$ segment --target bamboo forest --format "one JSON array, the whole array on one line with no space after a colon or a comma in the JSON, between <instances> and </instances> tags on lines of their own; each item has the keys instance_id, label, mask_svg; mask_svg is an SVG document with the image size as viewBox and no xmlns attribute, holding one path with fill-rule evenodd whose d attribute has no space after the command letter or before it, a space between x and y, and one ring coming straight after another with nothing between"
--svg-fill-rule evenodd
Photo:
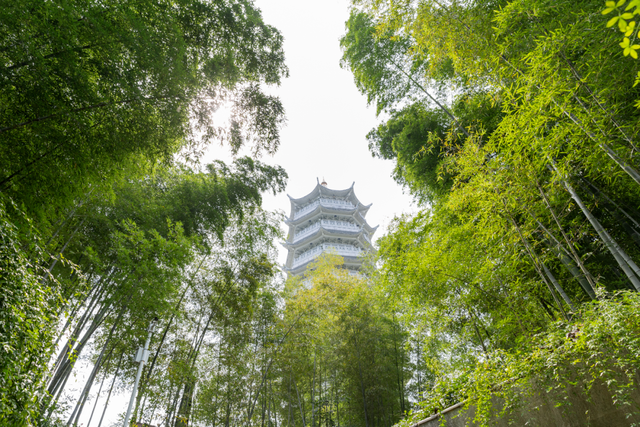
<instances>
[{"instance_id":1,"label":"bamboo forest","mask_svg":"<svg viewBox=\"0 0 640 427\"><path fill-rule=\"evenodd\" d=\"M340 254L328 250L311 260L303 274L295 275L283 268L281 242L287 242L289 166L274 162L299 114L277 92L296 72L286 44L297 40L270 23L265 10L275 0L18 0L0 2L0 426L65 427L122 427L252 426L256 427L569 426L640 426L640 0L353 0L294 3L319 12L336 4L345 9L338 38L314 30L331 24L296 7L279 9L284 19L339 51L329 65L343 74L376 123L344 146L359 145L366 154L349 161L389 164L389 182L412 201L413 211L396 210L361 259L362 269L353 274ZM322 147L299 139L298 159L311 165ZM363 172L354 167L349 176L361 193L368 185ZM264 201L277 195L288 203L274 210ZM330 76L312 82L322 91L332 86ZM320 101L308 93L298 94L308 106ZM332 127L331 120L315 117L317 128ZM340 97L331 99L327 110L340 107Z\"/></svg>"}]
</instances>

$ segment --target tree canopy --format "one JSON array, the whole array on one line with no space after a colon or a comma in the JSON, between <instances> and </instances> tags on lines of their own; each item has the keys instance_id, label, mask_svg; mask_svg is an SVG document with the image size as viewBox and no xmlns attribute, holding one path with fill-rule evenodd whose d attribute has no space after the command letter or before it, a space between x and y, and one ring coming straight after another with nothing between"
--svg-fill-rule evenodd
<instances>
[{"instance_id":1,"label":"tree canopy","mask_svg":"<svg viewBox=\"0 0 640 427\"><path fill-rule=\"evenodd\" d=\"M282 168L257 161L258 155L277 151L285 111L279 99L264 90L288 75L280 31L265 23L252 1L214 1L36 2L27 0L0 5L0 213L3 267L0 271L1 283L0 367L3 371L0 422L5 426L78 424L97 383L113 377L105 412L117 378L121 386L132 380L133 363L128 356L130 343L143 338L150 320L157 316L165 331L152 365L145 373L150 394L159 369L172 365L171 352L177 352L174 360L185 360L184 375L173 378L173 388L184 392L211 323L229 311L248 312L275 274L273 241L279 234L279 217L261 210L262 193L283 191L288 176ZM251 148L253 157L239 157L230 165L217 160L205 166L199 162L204 149L213 142L225 144L235 156L243 146ZM79 395L69 393L69 380L78 372L78 361L89 375ZM232 111L228 122L220 122L216 112L222 106ZM193 330L192 310L208 317ZM187 345L189 333L196 343Z\"/></svg>"},{"instance_id":2,"label":"tree canopy","mask_svg":"<svg viewBox=\"0 0 640 427\"><path fill-rule=\"evenodd\" d=\"M628 391L639 386L640 197L638 49L640 2L520 0L354 0L340 45L343 55L340 65L352 72L356 86L375 108L381 122L366 135L371 155L394 163L393 178L416 198L417 213L395 218L358 275L350 274L337 254L319 255L301 277L285 277L278 269L276 247L283 215L263 210L262 195L285 190L287 171L258 159L278 149L285 108L267 89L288 75L280 31L266 24L252 0L102 1L20 1L0 6L0 372L0 424L14 426L101 425L114 409L113 394L132 388L137 368L130 350L145 341L151 319L159 319L135 401L132 423L178 427L193 425L300 426L408 426L457 402L474 407L474 422L488 426L496 415L507 418L527 395L546 393L560 405L567 387L582 392L586 401L594 383L607 388L612 402L632 417L640 414ZM225 144L235 160L202 162L202 152L213 142ZM229 122L220 122L219 108L229 108ZM71 386L80 370L85 374L79 388Z\"/></svg>"},{"instance_id":3,"label":"tree canopy","mask_svg":"<svg viewBox=\"0 0 640 427\"><path fill-rule=\"evenodd\" d=\"M264 84L278 84L287 73L280 32L262 21L260 11L249 1L188 1L49 2L25 1L4 4L0 11L0 134L5 142L0 149L0 187L4 193L27 204L30 210L46 204L57 208L79 197L88 186L100 186L114 177L147 171L158 162L168 162L176 153L196 152L213 140L224 140L236 152L248 141L253 141L254 150L273 153L277 148L284 110L278 99L263 92ZM233 114L230 123L216 123L213 114L222 104L229 104Z\"/></svg>"},{"instance_id":4,"label":"tree canopy","mask_svg":"<svg viewBox=\"0 0 640 427\"><path fill-rule=\"evenodd\" d=\"M603 320L612 336L633 336L635 332L600 318L589 304L601 305L601 310L626 310L626 292L640 291L638 223L639 187L637 139L638 123L635 48L634 2L553 2L533 0L475 1L375 1L354 3L344 38L342 64L353 72L356 85L384 119L368 136L371 155L395 161L394 178L412 193L422 207L419 214L397 218L379 244L379 269L374 280L395 302L397 311L412 319L410 333L420 334L434 381L424 396L424 408L429 411L469 398L485 412L475 420L488 423L487 396L496 392L492 385L509 380L498 373L507 371L510 378L524 378L518 387L533 379L547 378L538 362L570 374L556 358L552 363L527 344L540 345L539 333L558 339L557 330L579 331ZM586 384L598 376L616 375L616 363L591 361L579 366L578 383ZM569 380L556 375L550 388ZM521 360L530 360L537 368L528 370ZM609 382L612 396L622 392ZM561 345L577 353L570 341ZM606 344L591 342L595 351ZM605 20L602 14L618 14Z\"/></svg>"}]
</instances>

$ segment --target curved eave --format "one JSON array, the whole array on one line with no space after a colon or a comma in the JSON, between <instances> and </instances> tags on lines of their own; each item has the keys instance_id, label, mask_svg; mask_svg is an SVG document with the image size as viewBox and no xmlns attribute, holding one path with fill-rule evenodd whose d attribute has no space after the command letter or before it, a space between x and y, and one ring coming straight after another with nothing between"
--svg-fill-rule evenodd
<instances>
[{"instance_id":1,"label":"curved eave","mask_svg":"<svg viewBox=\"0 0 640 427\"><path fill-rule=\"evenodd\" d=\"M287 259L285 263L285 269L288 269L287 265L292 265L293 263L293 251L291 250L289 250L287 255Z\"/></svg>"},{"instance_id":2,"label":"curved eave","mask_svg":"<svg viewBox=\"0 0 640 427\"><path fill-rule=\"evenodd\" d=\"M379 226L372 227L365 221L367 220L363 220L363 222L361 225L366 232L372 236L378 228Z\"/></svg>"},{"instance_id":3,"label":"curved eave","mask_svg":"<svg viewBox=\"0 0 640 427\"><path fill-rule=\"evenodd\" d=\"M349 216L359 213L357 208L347 209L343 209L327 207L321 204L319 204L314 210L310 211L302 216L293 220L289 219L285 220L285 224L292 226L296 226L305 221L311 220L316 216L320 214L342 215Z\"/></svg>"},{"instance_id":4,"label":"curved eave","mask_svg":"<svg viewBox=\"0 0 640 427\"><path fill-rule=\"evenodd\" d=\"M358 236L358 240L365 250L374 254L377 252L375 248L371 242L365 239L365 234L363 233L364 234Z\"/></svg>"},{"instance_id":5,"label":"curved eave","mask_svg":"<svg viewBox=\"0 0 640 427\"><path fill-rule=\"evenodd\" d=\"M312 200L322 195L332 196L337 197L346 197L351 193L354 186L355 182L347 189L343 190L339 190L331 189L322 185L318 183L315 187L311 192L304 196L299 198L295 198L288 196L293 206L307 203Z\"/></svg>"},{"instance_id":6,"label":"curved eave","mask_svg":"<svg viewBox=\"0 0 640 427\"><path fill-rule=\"evenodd\" d=\"M322 214L337 214L348 215L349 213L353 213L353 210L349 211L327 209L322 207L319 208L300 218L295 221L290 221L287 219L283 222L290 227L290 233L294 231L302 222L307 221L312 221L318 216ZM361 227L372 237L379 227L379 225L373 227L369 225L365 218L361 215L352 215L352 217L359 226ZM314 214L310 216L310 215L313 212ZM287 243L289 240L287 238Z\"/></svg>"},{"instance_id":7,"label":"curved eave","mask_svg":"<svg viewBox=\"0 0 640 427\"><path fill-rule=\"evenodd\" d=\"M350 240L353 239L360 241L360 237L367 231L361 230L353 231L330 229L332 228L326 228L321 226L317 231L294 243L290 241L282 244L288 249L297 249L300 247L313 242L324 237L346 238Z\"/></svg>"},{"instance_id":8,"label":"curved eave","mask_svg":"<svg viewBox=\"0 0 640 427\"><path fill-rule=\"evenodd\" d=\"M368 223L366 219L363 215L353 215L353 218L358 225L362 227L366 230L370 232L375 232L375 231L378 227L379 226L373 227L371 227Z\"/></svg>"},{"instance_id":9,"label":"curved eave","mask_svg":"<svg viewBox=\"0 0 640 427\"><path fill-rule=\"evenodd\" d=\"M355 195L354 188L355 182L353 182L351 186L344 190L336 190L323 186L318 183L314 189L308 194L299 198L294 198L288 195L291 206L291 216L293 216L295 212L295 208L302 205L305 205L314 200L322 196L344 198L354 204L354 206L364 206ZM371 206L371 204L367 206L367 208Z\"/></svg>"},{"instance_id":10,"label":"curved eave","mask_svg":"<svg viewBox=\"0 0 640 427\"><path fill-rule=\"evenodd\" d=\"M357 206L357 210L361 217L364 218L365 218L368 212L372 205L372 203L368 205L363 205L361 204Z\"/></svg>"}]
</instances>

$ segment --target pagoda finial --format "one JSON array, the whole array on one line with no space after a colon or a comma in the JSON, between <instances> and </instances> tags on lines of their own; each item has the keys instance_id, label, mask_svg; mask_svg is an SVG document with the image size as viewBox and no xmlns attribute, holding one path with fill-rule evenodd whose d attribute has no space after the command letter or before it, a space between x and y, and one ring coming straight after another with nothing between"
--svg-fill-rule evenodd
<instances>
[{"instance_id":1,"label":"pagoda finial","mask_svg":"<svg viewBox=\"0 0 640 427\"><path fill-rule=\"evenodd\" d=\"M324 177L323 176L323 180L321 184L322 186L327 187L327 182L326 182Z\"/></svg>"}]
</instances>

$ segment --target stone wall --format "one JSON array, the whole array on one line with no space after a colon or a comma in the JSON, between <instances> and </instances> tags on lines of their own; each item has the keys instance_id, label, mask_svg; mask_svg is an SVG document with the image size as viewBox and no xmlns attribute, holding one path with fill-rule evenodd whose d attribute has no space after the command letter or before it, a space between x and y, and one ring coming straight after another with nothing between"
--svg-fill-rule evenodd
<instances>
[{"instance_id":1,"label":"stone wall","mask_svg":"<svg viewBox=\"0 0 640 427\"><path fill-rule=\"evenodd\" d=\"M630 390L630 399L634 404L621 407L616 407L608 390L603 384L594 384L591 390L589 401L579 387L568 387L561 395L557 391L550 395L543 393L537 393L532 396L523 398L519 408L508 415L499 415L502 408L502 401L497 398L493 398L493 408L497 408L493 413L491 425L499 427L514 426L573 427L625 427L640 423L640 390L636 389ZM443 426L450 427L478 426L473 422L474 414L474 407L465 409L464 404L460 403L444 410L439 414L427 418L417 423L412 427L438 427ZM563 401L562 405L555 407L557 401Z\"/></svg>"}]
</instances>

